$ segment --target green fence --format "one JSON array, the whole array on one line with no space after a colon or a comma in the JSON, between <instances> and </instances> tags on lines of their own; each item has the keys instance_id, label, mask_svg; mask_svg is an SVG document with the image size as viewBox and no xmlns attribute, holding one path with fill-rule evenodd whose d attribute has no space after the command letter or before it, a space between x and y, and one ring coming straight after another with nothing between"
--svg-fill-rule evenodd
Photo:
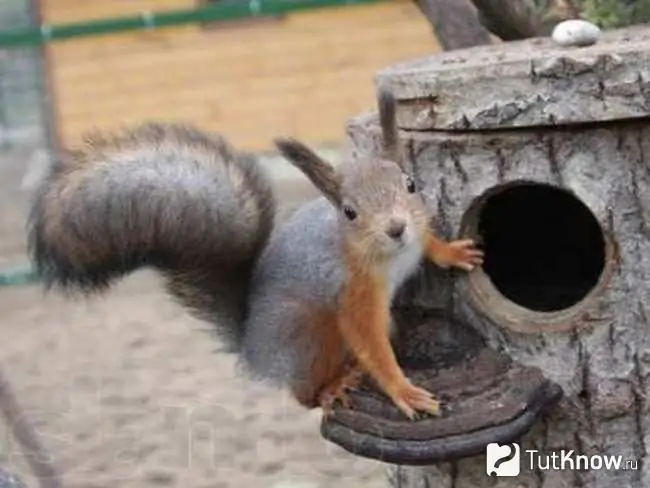
<instances>
[{"instance_id":1,"label":"green fence","mask_svg":"<svg viewBox=\"0 0 650 488\"><path fill-rule=\"evenodd\" d=\"M42 25L5 31L0 31L0 48L12 48L20 46L31 46L53 41L89 36L103 35L141 29L151 29L176 26L187 24L209 22L220 22L255 17L274 16L303 10L330 7L339 7L347 5L374 3L379 0L225 0L199 8L158 12L145 11L138 15L56 25Z\"/></svg>"}]
</instances>

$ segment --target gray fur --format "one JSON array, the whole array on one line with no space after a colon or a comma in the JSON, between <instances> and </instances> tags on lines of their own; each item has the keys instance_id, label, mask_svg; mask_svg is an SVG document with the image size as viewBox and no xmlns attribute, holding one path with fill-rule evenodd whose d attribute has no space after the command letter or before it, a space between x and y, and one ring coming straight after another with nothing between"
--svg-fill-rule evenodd
<instances>
[{"instance_id":1,"label":"gray fur","mask_svg":"<svg viewBox=\"0 0 650 488\"><path fill-rule=\"evenodd\" d=\"M303 320L305 308L312 304L323 309L336 309L338 296L346 278L337 213L329 201L322 197L304 205L283 225L276 231L262 254L254 271L249 300L250 306L242 352L247 365L256 376L284 381L288 378L299 378L307 375L307 369L318 350L318 344L294 343L294 347L286 347L291 337L298 329L306 327Z\"/></svg>"},{"instance_id":2,"label":"gray fur","mask_svg":"<svg viewBox=\"0 0 650 488\"><path fill-rule=\"evenodd\" d=\"M304 312L318 310L335 310L338 306L338 300L348 275L345 264L341 228L342 219L338 210L325 198L321 197L305 204L286 222L275 231L254 269L249 299L249 312L245 327L246 333L242 346L243 365L257 378L275 381L280 383L295 382L308 377L310 366L321 351L319 343L294 341L295 334L306 327ZM413 246L408 246L393 259L396 264L406 259L406 269L390 273L391 285L391 296L416 269L420 261L411 257L414 251ZM391 209L395 196L389 192L376 202L376 208L386 207ZM416 240L417 257L421 258L421 250ZM382 193L367 193L374 196Z\"/></svg>"},{"instance_id":3,"label":"gray fur","mask_svg":"<svg viewBox=\"0 0 650 488\"><path fill-rule=\"evenodd\" d=\"M281 139L279 138L274 141L280 152L291 164L300 169L330 202L336 206L341 206L340 183L340 179L333 166L329 163L325 161L311 149L303 143L294 139Z\"/></svg>"},{"instance_id":4,"label":"gray fur","mask_svg":"<svg viewBox=\"0 0 650 488\"><path fill-rule=\"evenodd\" d=\"M94 137L83 150L75 152L55 166L37 191L30 217L29 240L32 258L48 284L89 292L105 290L113 280L142 266L154 266L168 279L167 288L173 296L200 318L213 323L254 376L296 386L309 379L314 360L321 359L322 345L310 338L311 322L320 315L322 328L331 315L334 328L339 296L347 278L347 260L354 256L356 266L385 270L390 282L389 297L415 269L421 256L421 240L429 219L427 208L396 160L384 158L344 163L338 171L303 144L293 140L276 141L286 158L307 175L325 196L303 205L286 223L272 233L276 202L269 182L253 158L236 152L222 138L179 125L149 124L110 138ZM386 121L386 134L393 149L397 142L394 121ZM392 236L388 233L394 221L404 222L404 235ZM383 98L384 117L394 113L393 98ZM350 219L351 208L359 215Z\"/></svg>"},{"instance_id":5,"label":"gray fur","mask_svg":"<svg viewBox=\"0 0 650 488\"><path fill-rule=\"evenodd\" d=\"M168 278L168 288L178 300L200 318L213 322L232 347L237 348L242 335L241 324L245 311L247 290L252 268L272 229L275 201L269 180L250 156L236 152L219 135L208 135L190 127L172 124L146 124L107 138L96 134L88 137L84 148L69 154L56 164L36 192L29 219L29 247L33 261L48 286L56 285L65 290L89 293L105 290L115 279L143 266L154 266Z\"/></svg>"},{"instance_id":6,"label":"gray fur","mask_svg":"<svg viewBox=\"0 0 650 488\"><path fill-rule=\"evenodd\" d=\"M382 147L383 157L388 160L396 162L403 170L405 165L404 157L401 152L396 114L396 101L393 93L384 87L380 87L378 91L378 112L381 130L382 130Z\"/></svg>"}]
</instances>

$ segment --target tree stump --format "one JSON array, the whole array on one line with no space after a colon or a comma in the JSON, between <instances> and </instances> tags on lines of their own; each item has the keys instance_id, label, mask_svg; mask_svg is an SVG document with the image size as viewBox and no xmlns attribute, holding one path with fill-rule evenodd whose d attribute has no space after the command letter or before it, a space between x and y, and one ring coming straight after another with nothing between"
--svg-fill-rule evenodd
<instances>
[{"instance_id":1,"label":"tree stump","mask_svg":"<svg viewBox=\"0 0 650 488\"><path fill-rule=\"evenodd\" d=\"M470 274L427 267L400 292L399 304L447 311L478 330L490 346L525 365L535 366L564 389L564 399L521 440L521 472L518 477L493 479L486 474L486 456L480 455L424 467L396 467L392 472L392 486L414 488L544 487L650 488L650 398L650 137L650 30L644 27L609 32L593 47L569 49L554 46L550 39L536 39L450 52L393 66L379 73L376 82L391 88L398 101L397 113L404 150L422 194L437 215L436 228L446 238L468 236L480 239L487 255L484 267ZM573 456L621 455L621 469L546 469L546 455L573 450ZM354 118L348 125L350 153L379 152L380 133L375 113ZM540 452L530 469L530 449Z\"/></svg>"}]
</instances>

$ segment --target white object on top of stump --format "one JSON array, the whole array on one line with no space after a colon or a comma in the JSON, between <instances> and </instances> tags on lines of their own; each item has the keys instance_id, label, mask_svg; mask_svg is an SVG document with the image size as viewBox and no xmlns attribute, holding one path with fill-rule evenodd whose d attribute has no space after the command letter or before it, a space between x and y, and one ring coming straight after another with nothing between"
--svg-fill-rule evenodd
<instances>
[{"instance_id":1,"label":"white object on top of stump","mask_svg":"<svg viewBox=\"0 0 650 488\"><path fill-rule=\"evenodd\" d=\"M584 20L576 19L570 19L557 24L553 30L551 37L558 44L565 47L578 46L588 46L596 43L600 37L601 31L599 27L592 23Z\"/></svg>"}]
</instances>

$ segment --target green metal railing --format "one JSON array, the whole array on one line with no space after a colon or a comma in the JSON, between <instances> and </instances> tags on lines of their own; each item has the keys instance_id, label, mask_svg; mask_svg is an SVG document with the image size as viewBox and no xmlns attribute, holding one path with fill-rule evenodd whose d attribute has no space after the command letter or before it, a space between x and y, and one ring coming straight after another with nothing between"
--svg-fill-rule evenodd
<instances>
[{"instance_id":1,"label":"green metal railing","mask_svg":"<svg viewBox=\"0 0 650 488\"><path fill-rule=\"evenodd\" d=\"M11 30L0 32L0 48L13 48L25 46L33 46L55 41L81 37L95 36L137 30L146 30L197 23L230 21L240 19L278 15L296 11L328 7L337 7L349 5L375 3L382 0L251 0L247 1L226 0L194 9L175 10L160 12L143 12L137 15L54 25L44 24L40 27Z\"/></svg>"},{"instance_id":2,"label":"green metal railing","mask_svg":"<svg viewBox=\"0 0 650 488\"><path fill-rule=\"evenodd\" d=\"M5 286L14 286L30 284L40 281L40 278L36 271L31 267L29 263L25 263L24 265L20 265L13 268L0 270L0 287Z\"/></svg>"}]
</instances>

